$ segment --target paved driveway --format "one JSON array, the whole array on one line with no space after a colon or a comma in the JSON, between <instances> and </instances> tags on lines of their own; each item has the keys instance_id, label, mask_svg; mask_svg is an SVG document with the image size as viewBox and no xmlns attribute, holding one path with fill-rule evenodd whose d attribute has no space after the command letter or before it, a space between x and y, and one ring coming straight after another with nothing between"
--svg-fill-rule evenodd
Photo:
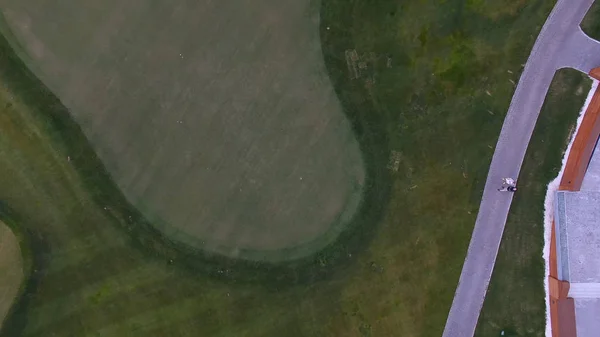
<instances>
[{"instance_id":1,"label":"paved driveway","mask_svg":"<svg viewBox=\"0 0 600 337\"><path fill-rule=\"evenodd\" d=\"M571 67L587 73L592 68L600 65L600 44L584 35L579 25L594 0L559 0L547 20L539 35L523 71L510 105L492 160L473 234L455 295L443 333L443 337L466 337L473 336L489 283L512 199L512 193L497 192L502 177L517 177L519 173L538 116L555 71L560 68Z\"/></svg>"}]
</instances>

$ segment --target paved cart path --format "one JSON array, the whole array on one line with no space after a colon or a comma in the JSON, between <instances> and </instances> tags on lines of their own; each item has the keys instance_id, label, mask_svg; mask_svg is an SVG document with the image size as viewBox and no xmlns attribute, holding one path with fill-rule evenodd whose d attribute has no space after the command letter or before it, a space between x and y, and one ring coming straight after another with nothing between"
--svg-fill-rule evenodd
<instances>
[{"instance_id":1,"label":"paved cart path","mask_svg":"<svg viewBox=\"0 0 600 337\"><path fill-rule=\"evenodd\" d=\"M586 73L593 68L600 65L600 43L589 38L581 30L579 25L594 0L559 0L548 18L535 43L515 91L493 156L476 222L457 288L442 337L466 337L473 336L484 300L495 262L512 198L512 193L497 192L502 177L518 177L522 163L542 105L556 70L565 67L570 67Z\"/></svg>"}]
</instances>

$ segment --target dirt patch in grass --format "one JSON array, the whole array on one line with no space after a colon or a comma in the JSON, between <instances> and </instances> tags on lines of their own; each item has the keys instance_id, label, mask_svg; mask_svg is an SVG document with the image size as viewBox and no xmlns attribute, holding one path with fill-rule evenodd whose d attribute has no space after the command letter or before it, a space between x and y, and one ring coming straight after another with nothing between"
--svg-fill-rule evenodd
<instances>
[{"instance_id":1,"label":"dirt patch in grass","mask_svg":"<svg viewBox=\"0 0 600 337\"><path fill-rule=\"evenodd\" d=\"M544 228L544 202L547 185L559 172L563 154L568 143L568 138L591 85L591 81L586 75L571 69L564 69L557 72L547 95L524 161L519 180L519 191L515 196L509 215L492 278L478 325L476 336L499 336L501 329L515 334L513 336L544 336L545 331L544 272L544 262L542 256Z\"/></svg>"},{"instance_id":2,"label":"dirt patch in grass","mask_svg":"<svg viewBox=\"0 0 600 337\"><path fill-rule=\"evenodd\" d=\"M21 54L41 80L61 99L90 140L103 163L129 201L170 238L198 248L230 256L256 260L286 260L310 255L332 243L352 220L361 203L365 174L359 145L336 97L324 66L319 42L318 7L311 1L254 2L177 1L162 4L140 1L66 4L59 2L2 0L0 4L15 46L22 46Z\"/></svg>"},{"instance_id":3,"label":"dirt patch in grass","mask_svg":"<svg viewBox=\"0 0 600 337\"><path fill-rule=\"evenodd\" d=\"M4 223L0 222L0 327L15 300L23 280L23 264L21 252L17 238L9 228Z\"/></svg>"}]
</instances>

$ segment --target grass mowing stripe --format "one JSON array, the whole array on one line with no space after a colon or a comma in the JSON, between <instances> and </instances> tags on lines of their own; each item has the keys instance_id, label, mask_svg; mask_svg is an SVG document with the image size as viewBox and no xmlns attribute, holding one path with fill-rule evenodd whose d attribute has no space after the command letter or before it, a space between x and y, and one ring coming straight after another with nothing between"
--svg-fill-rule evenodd
<instances>
[{"instance_id":1,"label":"grass mowing stripe","mask_svg":"<svg viewBox=\"0 0 600 337\"><path fill-rule=\"evenodd\" d=\"M81 308L77 310L61 310L61 316L56 316L45 322L37 322L29 327L41 335L45 331L58 331L83 317L96 317L86 325L89 330L99 330L104 326L126 321L131 316L142 315L146 312L158 309L153 304L158 301L162 307L178 303L181 299L172 295L172 291L163 285L174 283L175 279L165 274L163 279L149 278L141 279L137 278L132 280L130 285L127 279L123 279L120 275L116 275L111 283L100 282L79 291L77 296L69 296L69 298L60 298L51 303L58 308L63 304L68 308ZM202 301L203 294L189 294L188 299L193 299L198 302ZM44 306L41 310L51 310L52 306ZM116 310L103 310L106 308L116 308ZM135 294L144 295L137 299ZM190 315L199 310L193 310Z\"/></svg>"},{"instance_id":2,"label":"grass mowing stripe","mask_svg":"<svg viewBox=\"0 0 600 337\"><path fill-rule=\"evenodd\" d=\"M127 295L150 287L159 288L161 284L167 284L173 281L172 275L162 273L162 264L154 265L144 265L140 268L130 270L116 275L106 280L99 280L94 283L90 283L79 291L62 294L53 298L44 298L38 309L42 312L53 312L60 313L60 315L42 317L31 324L31 329L36 330L41 330L49 325L54 321L60 319L65 320L65 317L81 315L81 311L92 310L100 304L106 305L110 304L114 304L122 300ZM161 279L156 277L157 274L164 277ZM142 291L146 294L149 291Z\"/></svg>"},{"instance_id":3,"label":"grass mowing stripe","mask_svg":"<svg viewBox=\"0 0 600 337\"><path fill-rule=\"evenodd\" d=\"M58 152L51 147L57 145L50 141L52 138L52 134L56 132L46 124L41 123L40 119L36 117L30 106L27 106L16 94L5 87L0 88L0 96L2 101L6 102L1 116L3 132L6 136L11 135L6 140L13 140L13 146L7 150L17 152L7 156L13 161L17 161L18 156L26 156L31 153L31 148L40 145L47 150L40 153L36 153L36 155L49 159L44 168L57 174L59 169L64 176L53 175L56 183L66 182L61 185L76 196L81 197L85 192L74 184L76 177L75 171L66 169L68 166L68 157L60 157ZM19 142L14 142L15 138L19 138ZM29 175L33 179L36 175ZM51 162L55 165L48 164ZM24 160L21 164L25 164Z\"/></svg>"},{"instance_id":4,"label":"grass mowing stripe","mask_svg":"<svg viewBox=\"0 0 600 337\"><path fill-rule=\"evenodd\" d=\"M568 143L568 137L572 131L591 85L591 81L586 75L571 69L563 69L556 73L545 100L530 143L519 179L519 188L509 214L503 238L489 288L477 327L476 336L496 336L503 328L509 336L543 336L545 332L545 307L543 282L544 276L544 262L542 258L543 240L543 220L544 202L547 184L556 177L560 168L563 154Z\"/></svg>"},{"instance_id":5,"label":"grass mowing stripe","mask_svg":"<svg viewBox=\"0 0 600 337\"><path fill-rule=\"evenodd\" d=\"M54 252L54 259L51 266L49 266L48 272L52 273L56 273L66 269L73 268L77 265L85 263L88 255L92 256L104 254L108 256L107 251L116 249L127 244L125 240L115 240L113 235L111 240L106 240L102 243L99 242L98 238L103 238L113 233L110 231L103 232L102 230L98 229L99 230L79 238L75 237L70 240L69 244Z\"/></svg>"},{"instance_id":6,"label":"grass mowing stripe","mask_svg":"<svg viewBox=\"0 0 600 337\"><path fill-rule=\"evenodd\" d=\"M208 336L218 337L237 336L256 336L256 330L263 330L263 336L280 336L283 332L286 337L306 336L310 328L295 316L298 312L286 306L285 303L271 304L276 306L278 310L291 310L294 314L289 322L285 332L277 328L278 321L282 317L268 313L272 310L263 305L257 305L252 308L260 319L249 319L246 315L238 316L228 312L214 313L214 308L203 309L212 314L213 318L210 322L201 320L190 313L197 312L196 305L200 299L192 299L181 302L180 307L172 306L157 308L150 312L130 316L126 321L119 324L108 325L94 334L88 336L117 336L124 335L131 331L148 336L161 336L162 331L168 331L175 336L191 335L193 331L201 330ZM153 320L148 317L160 317L164 319Z\"/></svg>"},{"instance_id":7,"label":"grass mowing stripe","mask_svg":"<svg viewBox=\"0 0 600 337\"><path fill-rule=\"evenodd\" d=\"M19 245L19 238L14 234L10 228L0 221L0 328L21 288L21 283L24 277L23 260L22 254Z\"/></svg>"},{"instance_id":8,"label":"grass mowing stripe","mask_svg":"<svg viewBox=\"0 0 600 337\"><path fill-rule=\"evenodd\" d=\"M168 274L168 270L158 269L152 265L144 264L136 266L137 259L133 259L125 257L120 261L113 263L112 268L108 270L96 267L111 257L120 254L134 255L128 247L120 247L117 249L107 250L101 254L90 256L84 261L67 269L53 272L48 271L44 281L50 288L55 290L51 292L40 294L41 301L51 301L74 292L77 293L89 286L101 283L111 283L119 279L123 274L127 274L134 269L143 275L145 270L152 269L156 272L161 271L159 275L164 277ZM64 279L69 279L73 281L68 286L64 285Z\"/></svg>"},{"instance_id":9,"label":"grass mowing stripe","mask_svg":"<svg viewBox=\"0 0 600 337\"><path fill-rule=\"evenodd\" d=\"M113 324L106 324L100 329L85 335L90 337L117 336L127 335L128 333L133 332L139 335L145 335L147 331L168 330L169 325L177 326L175 323L189 319L193 313L200 314L194 308L198 299L192 298L172 304L165 305L158 308L149 308L149 311L138 314L125 317L125 322L119 321ZM215 333L218 329L218 322L213 322L212 329L204 327L205 333ZM154 319L156 317L168 317L166 320ZM211 326L210 322L205 322L205 326ZM214 323L217 323L217 329L214 329Z\"/></svg>"}]
</instances>

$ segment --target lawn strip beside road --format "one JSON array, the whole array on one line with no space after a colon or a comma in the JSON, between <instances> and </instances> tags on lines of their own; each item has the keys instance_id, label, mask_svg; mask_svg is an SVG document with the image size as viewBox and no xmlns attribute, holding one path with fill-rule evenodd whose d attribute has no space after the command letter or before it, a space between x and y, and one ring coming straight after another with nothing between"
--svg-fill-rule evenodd
<instances>
[{"instance_id":1,"label":"lawn strip beside road","mask_svg":"<svg viewBox=\"0 0 600 337\"><path fill-rule=\"evenodd\" d=\"M598 43L582 35L579 25L594 0L583 0L571 1L559 0L548 17L532 49L514 93L493 155L472 236L443 334L444 337L454 337L473 336L491 277L512 200L512 195L497 192L498 183L504 177L519 177L521 167L544 100L556 70L567 66L586 72L593 68L592 64L600 63L600 53L593 51L600 47Z\"/></svg>"},{"instance_id":2,"label":"lawn strip beside road","mask_svg":"<svg viewBox=\"0 0 600 337\"><path fill-rule=\"evenodd\" d=\"M569 136L572 132L579 112L591 84L587 76L575 70L566 69L557 71L545 100L524 161L518 183L519 189L515 196L509 215L490 284L479 320L476 336L496 336L504 329L506 334L542 336L545 330L545 309L543 280L544 274L544 262L542 258L543 238L543 222L544 202L546 191L545 187L558 173Z\"/></svg>"}]
</instances>

